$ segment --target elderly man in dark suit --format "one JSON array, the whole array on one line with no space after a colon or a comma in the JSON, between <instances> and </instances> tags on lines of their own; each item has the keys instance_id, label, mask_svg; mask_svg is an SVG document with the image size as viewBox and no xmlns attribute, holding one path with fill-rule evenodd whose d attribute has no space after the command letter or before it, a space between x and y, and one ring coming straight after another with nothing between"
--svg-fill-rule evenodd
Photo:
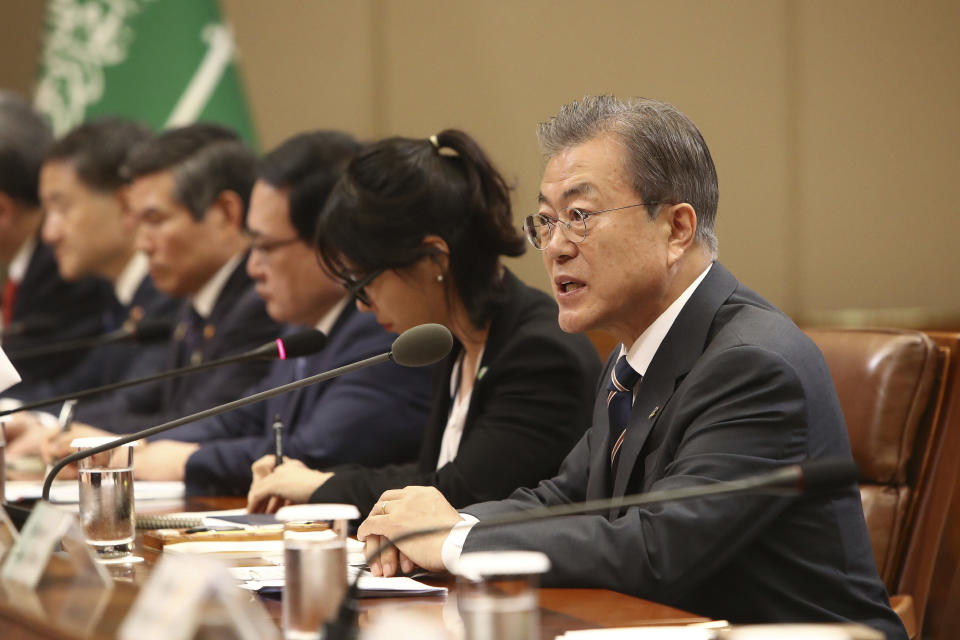
<instances>
[{"instance_id":1,"label":"elderly man in dark suit","mask_svg":"<svg viewBox=\"0 0 960 640\"><path fill-rule=\"evenodd\" d=\"M390 551L373 564L376 574L419 565L435 570L454 564L461 551L534 548L549 554L553 568L543 581L548 585L609 588L671 604L703 615L738 622L857 621L882 629L890 639L906 637L877 573L856 487L852 485L834 496L808 498L720 497L571 517L533 524L470 531L471 521L545 506L654 490L704 485L762 472L809 458L850 455L844 421L828 370L819 351L787 317L740 283L718 262L714 223L718 197L716 173L707 145L693 123L671 106L656 101L590 97L568 105L538 132L548 160L541 185L539 212L525 219L530 243L542 250L564 331L605 330L620 340L599 383L592 427L567 457L557 476L532 490L520 489L507 500L467 506L462 517L429 488L386 492L358 532L371 545L420 527L452 527L451 534L400 541L401 557Z\"/></svg>"}]
</instances>

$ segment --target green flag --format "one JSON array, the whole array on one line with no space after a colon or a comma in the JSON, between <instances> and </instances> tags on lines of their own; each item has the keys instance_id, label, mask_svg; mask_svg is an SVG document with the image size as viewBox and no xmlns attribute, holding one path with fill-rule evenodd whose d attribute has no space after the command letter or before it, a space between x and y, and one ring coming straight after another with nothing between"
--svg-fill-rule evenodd
<instances>
[{"instance_id":1,"label":"green flag","mask_svg":"<svg viewBox=\"0 0 960 640\"><path fill-rule=\"evenodd\" d=\"M236 50L230 29L222 20L215 0L48 0L35 104L38 109L48 115L58 135L92 117L109 114L139 119L157 130L203 120L222 123L235 129L244 140L255 146L256 140L235 62Z\"/></svg>"}]
</instances>

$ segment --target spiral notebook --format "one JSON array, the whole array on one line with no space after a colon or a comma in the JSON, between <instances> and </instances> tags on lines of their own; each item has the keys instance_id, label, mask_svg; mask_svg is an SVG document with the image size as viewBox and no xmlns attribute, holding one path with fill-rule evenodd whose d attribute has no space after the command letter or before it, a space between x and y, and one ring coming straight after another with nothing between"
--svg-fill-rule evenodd
<instances>
[{"instance_id":1,"label":"spiral notebook","mask_svg":"<svg viewBox=\"0 0 960 640\"><path fill-rule=\"evenodd\" d=\"M136 514L136 525L138 529L183 529L201 526L205 526L205 519L242 516L246 514L246 509L232 509L228 510L193 512L184 512L168 514Z\"/></svg>"}]
</instances>

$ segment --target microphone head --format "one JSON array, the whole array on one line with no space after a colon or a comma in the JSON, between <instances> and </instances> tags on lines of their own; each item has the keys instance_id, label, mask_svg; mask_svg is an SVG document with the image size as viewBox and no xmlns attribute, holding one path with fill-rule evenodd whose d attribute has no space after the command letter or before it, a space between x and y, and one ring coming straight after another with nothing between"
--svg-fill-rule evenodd
<instances>
[{"instance_id":1,"label":"microphone head","mask_svg":"<svg viewBox=\"0 0 960 640\"><path fill-rule=\"evenodd\" d=\"M327 336L323 332L313 329L309 329L292 334L278 339L278 357L281 359L286 359L299 357L307 355L311 355L320 351L324 348L327 342Z\"/></svg>"},{"instance_id":2,"label":"microphone head","mask_svg":"<svg viewBox=\"0 0 960 640\"><path fill-rule=\"evenodd\" d=\"M174 324L168 320L152 318L142 318L135 326L132 333L135 340L141 343L156 342L169 340L173 332Z\"/></svg>"},{"instance_id":3,"label":"microphone head","mask_svg":"<svg viewBox=\"0 0 960 640\"><path fill-rule=\"evenodd\" d=\"M404 332L393 341L390 355L392 360L400 365L408 367L418 367L434 364L446 356L453 347L453 337L448 328L442 325L430 323L416 326Z\"/></svg>"},{"instance_id":4,"label":"microphone head","mask_svg":"<svg viewBox=\"0 0 960 640\"><path fill-rule=\"evenodd\" d=\"M809 459L799 463L801 476L800 481L803 493L807 494L828 492L847 487L851 484L859 480L859 471L855 462L850 458L830 457L832 458Z\"/></svg>"}]
</instances>

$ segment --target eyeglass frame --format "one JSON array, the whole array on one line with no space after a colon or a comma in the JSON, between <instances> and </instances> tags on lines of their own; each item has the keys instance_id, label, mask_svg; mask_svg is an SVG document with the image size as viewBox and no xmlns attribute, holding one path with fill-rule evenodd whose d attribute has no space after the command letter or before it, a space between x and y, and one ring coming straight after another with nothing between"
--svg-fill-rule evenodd
<instances>
[{"instance_id":1,"label":"eyeglass frame","mask_svg":"<svg viewBox=\"0 0 960 640\"><path fill-rule=\"evenodd\" d=\"M266 259L277 249L290 245L302 240L299 236L283 239L268 239L264 241L264 236L246 229L245 232L249 240L249 249L251 253L255 251L259 252L262 257Z\"/></svg>"},{"instance_id":2,"label":"eyeglass frame","mask_svg":"<svg viewBox=\"0 0 960 640\"><path fill-rule=\"evenodd\" d=\"M524 234L531 245L542 252L552 239L555 227L559 224L563 226L568 232L572 231L572 227L576 223L572 220L568 221L563 220L558 217L550 216L543 213L536 213L525 217L522 227ZM587 219L593 216L604 213L642 206L652 206L657 207L667 204L676 204L667 202L644 202L592 212L585 212L579 207L561 209L579 217L579 221L583 226L583 230L579 240L572 239L568 233L564 236L575 244L580 244L586 240L588 230L586 224ZM538 217L545 220L548 231L547 243L542 246L537 245L531 232L533 219Z\"/></svg>"},{"instance_id":3,"label":"eyeglass frame","mask_svg":"<svg viewBox=\"0 0 960 640\"><path fill-rule=\"evenodd\" d=\"M370 299L365 289L373 280L387 270L387 268L379 268L369 272L364 277L359 280L344 279L343 286L347 289L348 293L358 300L363 304L368 307L372 306Z\"/></svg>"}]
</instances>

